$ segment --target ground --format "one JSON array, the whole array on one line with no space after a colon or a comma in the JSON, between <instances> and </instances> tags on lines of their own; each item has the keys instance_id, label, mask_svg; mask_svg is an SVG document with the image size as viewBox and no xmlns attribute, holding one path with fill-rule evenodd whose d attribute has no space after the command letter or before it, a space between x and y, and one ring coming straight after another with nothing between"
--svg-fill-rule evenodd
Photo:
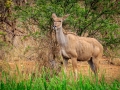
<instances>
[{"instance_id":1,"label":"ground","mask_svg":"<svg viewBox=\"0 0 120 90\"><path fill-rule=\"evenodd\" d=\"M109 81L116 80L114 79L120 80L120 66L117 66L109 63L108 61L104 60L100 62L100 66L99 75L100 79L102 77L104 77L105 80ZM90 68L87 62L78 62L78 68L79 72L83 75L90 76L92 74L93 76L93 73ZM72 68L72 65L71 65L68 66L71 67L70 69L69 67L70 71Z\"/></svg>"},{"instance_id":2,"label":"ground","mask_svg":"<svg viewBox=\"0 0 120 90\"><path fill-rule=\"evenodd\" d=\"M100 77L104 76L105 78L105 80L113 80L115 79L120 80L120 66L114 65L109 63L107 59L103 59L105 60L100 61L100 65L99 76ZM34 72L34 71L36 67L37 66L35 61L26 61L22 60L24 61L20 60L22 61L12 61L8 63L0 61L1 62L2 62L0 65L2 69L1 68L1 72L3 69L7 71L8 69L4 69L9 66L10 69L9 70L12 72L16 71L16 65L18 69L23 73L25 72L26 73ZM82 75L86 75L88 76L92 73L90 68L87 62L78 62L78 71L81 72ZM71 62L69 62L68 69L68 71L72 71L72 67Z\"/></svg>"}]
</instances>

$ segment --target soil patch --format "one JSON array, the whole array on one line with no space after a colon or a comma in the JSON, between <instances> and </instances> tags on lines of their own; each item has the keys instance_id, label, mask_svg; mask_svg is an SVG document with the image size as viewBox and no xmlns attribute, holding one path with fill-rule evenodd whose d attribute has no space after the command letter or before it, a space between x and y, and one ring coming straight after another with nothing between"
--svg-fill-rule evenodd
<instances>
[{"instance_id":1,"label":"soil patch","mask_svg":"<svg viewBox=\"0 0 120 90\"><path fill-rule=\"evenodd\" d=\"M24 61L14 61L6 63L2 61L0 61L0 69L1 67L0 71L1 69L0 73L2 70L7 70L5 71L10 70L11 72L15 72L16 71L16 67L19 68L17 69L23 73L30 73L35 71L36 66L36 62L34 61L26 61L22 60ZM105 76L103 77L107 80L113 80L115 79L120 80L120 66L118 66L111 64L106 60L102 60L100 63L99 77ZM86 75L88 76L92 73L93 73L90 68L87 62L78 62L78 70L82 75ZM70 60L68 67L68 72L70 71L71 73L72 69L72 65ZM6 69L6 68L10 67L10 69Z\"/></svg>"}]
</instances>

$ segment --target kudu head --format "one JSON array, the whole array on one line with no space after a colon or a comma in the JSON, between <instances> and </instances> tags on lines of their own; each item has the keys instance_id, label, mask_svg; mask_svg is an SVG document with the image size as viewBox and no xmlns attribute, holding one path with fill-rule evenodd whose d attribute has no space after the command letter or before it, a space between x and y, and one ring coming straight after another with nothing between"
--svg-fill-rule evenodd
<instances>
[{"instance_id":1,"label":"kudu head","mask_svg":"<svg viewBox=\"0 0 120 90\"><path fill-rule=\"evenodd\" d=\"M62 22L70 15L68 14L62 17L57 17L55 13L53 13L52 16L54 23L53 28L54 30L58 30L58 29L62 28Z\"/></svg>"}]
</instances>

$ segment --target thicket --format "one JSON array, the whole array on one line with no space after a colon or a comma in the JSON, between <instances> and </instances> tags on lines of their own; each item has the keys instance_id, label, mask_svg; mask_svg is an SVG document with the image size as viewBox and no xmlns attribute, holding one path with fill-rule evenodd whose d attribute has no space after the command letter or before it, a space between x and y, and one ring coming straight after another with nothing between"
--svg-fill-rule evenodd
<instances>
[{"instance_id":1,"label":"thicket","mask_svg":"<svg viewBox=\"0 0 120 90\"><path fill-rule=\"evenodd\" d=\"M119 46L120 40L120 29L119 25L120 25L119 21L120 17L119 18L120 12L120 1L118 0L28 0L30 1L24 0L0 0L1 11L0 12L0 24L1 22L0 29L0 37L2 37L0 40L0 47L4 46L2 42L8 42L6 39L6 35L10 35L11 38L9 42L10 43L12 44L16 36L23 36L24 38L29 37L33 37L34 39L45 38L49 33L51 40L49 43L54 43L52 48L57 47L55 41L52 41L52 33L54 32L52 29L52 21L51 17L52 13L56 13L58 16L62 16L66 14L70 14L69 18L65 21L63 25L66 30L66 31L70 31L75 32L80 36L85 34L87 32L89 37L94 37L98 39L104 46L106 54L113 56L113 54L110 54L112 50L113 53L114 51L114 55L119 55L117 51L118 49L119 51L120 44ZM17 26L17 22L22 22L24 27L26 28L26 31L21 30L16 27ZM31 28L27 28L30 26L28 25L34 25L38 27L38 31L33 32ZM110 49L110 53L109 52Z\"/></svg>"}]
</instances>

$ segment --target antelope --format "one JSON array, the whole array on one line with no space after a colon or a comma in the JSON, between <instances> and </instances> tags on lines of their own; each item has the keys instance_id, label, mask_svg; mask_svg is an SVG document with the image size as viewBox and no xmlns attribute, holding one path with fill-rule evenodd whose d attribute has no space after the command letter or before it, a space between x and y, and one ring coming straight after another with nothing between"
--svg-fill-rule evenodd
<instances>
[{"instance_id":1,"label":"antelope","mask_svg":"<svg viewBox=\"0 0 120 90\"><path fill-rule=\"evenodd\" d=\"M73 71L76 79L77 77L77 61L87 61L90 66L91 69L94 73L96 75L98 71L99 67L99 59L102 58L103 51L103 47L95 38L85 37L81 37L77 35L71 33L65 34L63 31L62 25L63 21L70 15L66 15L62 17L57 17L55 13L53 13L52 16L53 22L54 20L53 25L53 29L55 30L56 34L56 38L58 43L60 47L60 49L63 59L64 68L64 72L66 73L66 69L68 64L68 60L71 59L72 63Z\"/></svg>"}]
</instances>

